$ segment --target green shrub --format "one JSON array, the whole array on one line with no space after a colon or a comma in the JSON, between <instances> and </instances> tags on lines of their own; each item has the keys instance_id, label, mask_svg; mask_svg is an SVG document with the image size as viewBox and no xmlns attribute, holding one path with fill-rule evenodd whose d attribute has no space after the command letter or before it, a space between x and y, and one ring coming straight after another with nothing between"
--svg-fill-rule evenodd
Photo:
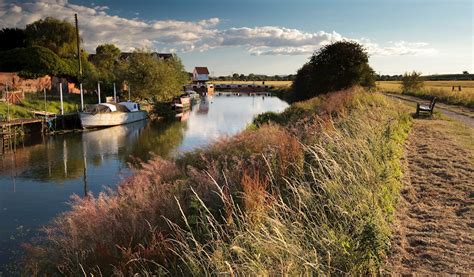
<instances>
[{"instance_id":1,"label":"green shrub","mask_svg":"<svg viewBox=\"0 0 474 277\"><path fill-rule=\"evenodd\" d=\"M419 91L423 88L423 80L421 77L421 73L419 72L414 71L410 73L406 72L405 72L402 78L402 91L403 93L407 93Z\"/></svg>"}]
</instances>

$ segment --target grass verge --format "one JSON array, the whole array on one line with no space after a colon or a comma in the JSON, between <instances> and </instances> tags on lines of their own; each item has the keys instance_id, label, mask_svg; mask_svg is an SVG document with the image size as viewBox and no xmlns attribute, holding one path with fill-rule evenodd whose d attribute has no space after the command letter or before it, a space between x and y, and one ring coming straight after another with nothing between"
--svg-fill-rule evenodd
<instances>
[{"instance_id":1,"label":"grass verge","mask_svg":"<svg viewBox=\"0 0 474 277\"><path fill-rule=\"evenodd\" d=\"M411 117L382 95L367 93L357 88L333 93L290 106L285 112L267 117L261 116L255 120L255 128L250 128L235 137L224 139L214 145L185 154L172 162L157 157L141 166L134 176L123 182L116 191L109 191L96 197L74 198L72 210L59 216L45 230L46 235L37 244L25 246L29 253L25 261L25 269L32 275L74 274L83 273L98 275L123 274L215 275L219 274L258 275L343 274L348 273L356 275L378 274L390 242L390 223L401 184L400 158L402 154L402 144L411 125Z\"/></svg>"}]
</instances>

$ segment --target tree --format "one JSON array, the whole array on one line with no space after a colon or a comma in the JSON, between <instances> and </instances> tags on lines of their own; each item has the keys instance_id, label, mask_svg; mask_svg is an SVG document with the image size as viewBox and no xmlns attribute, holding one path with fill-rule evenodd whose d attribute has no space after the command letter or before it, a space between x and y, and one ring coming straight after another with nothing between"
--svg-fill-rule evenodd
<instances>
[{"instance_id":1,"label":"tree","mask_svg":"<svg viewBox=\"0 0 474 277\"><path fill-rule=\"evenodd\" d=\"M76 55L76 34L75 27L70 23L64 20L62 21L51 17L47 17L44 19L39 20L27 25L25 31L28 44L32 46L41 46L49 49L61 57L70 57Z\"/></svg>"},{"instance_id":2,"label":"tree","mask_svg":"<svg viewBox=\"0 0 474 277\"><path fill-rule=\"evenodd\" d=\"M467 71L463 71L464 76L465 75L468 75L470 73Z\"/></svg>"},{"instance_id":3,"label":"tree","mask_svg":"<svg viewBox=\"0 0 474 277\"><path fill-rule=\"evenodd\" d=\"M105 44L99 45L96 49L96 54L92 57L92 62L95 66L97 70L98 77L104 84L104 88L110 90L112 87L114 82L118 82L121 78L121 72L123 68L122 62L123 64L125 62L119 60L121 52L119 48L112 44Z\"/></svg>"},{"instance_id":4,"label":"tree","mask_svg":"<svg viewBox=\"0 0 474 277\"><path fill-rule=\"evenodd\" d=\"M118 60L120 56L121 52L119 48L118 48L113 44L102 44L104 45L99 45L96 49L96 54L93 58L92 60L96 67L99 68L112 68Z\"/></svg>"},{"instance_id":5,"label":"tree","mask_svg":"<svg viewBox=\"0 0 474 277\"><path fill-rule=\"evenodd\" d=\"M70 64L59 57L53 52L46 48L38 46L22 48L16 48L11 50L0 52L0 71L19 72L19 75L26 78L37 78L45 75L62 76L70 76L74 75L73 69L71 68Z\"/></svg>"},{"instance_id":6,"label":"tree","mask_svg":"<svg viewBox=\"0 0 474 277\"><path fill-rule=\"evenodd\" d=\"M10 50L10 49L27 47L26 46L26 35L23 29L13 28L3 28L0 32L0 51Z\"/></svg>"},{"instance_id":7,"label":"tree","mask_svg":"<svg viewBox=\"0 0 474 277\"><path fill-rule=\"evenodd\" d=\"M188 80L188 76L180 60L176 57L165 60L159 60L155 58L149 52L137 51L131 55L124 72L124 80L131 85L131 94L134 98L145 99L156 101L168 101L182 93L182 87Z\"/></svg>"},{"instance_id":8,"label":"tree","mask_svg":"<svg viewBox=\"0 0 474 277\"><path fill-rule=\"evenodd\" d=\"M412 71L411 73L405 72L401 80L402 82L402 92L404 93L409 92L413 92L418 91L422 89L424 85L423 80L421 77L421 72Z\"/></svg>"},{"instance_id":9,"label":"tree","mask_svg":"<svg viewBox=\"0 0 474 277\"><path fill-rule=\"evenodd\" d=\"M317 95L350 87L356 85L374 86L375 74L368 63L368 55L365 49L359 43L348 41L340 41L325 46L313 54L309 62L302 67L298 72L293 83L293 92L290 101L298 101L307 99Z\"/></svg>"}]
</instances>

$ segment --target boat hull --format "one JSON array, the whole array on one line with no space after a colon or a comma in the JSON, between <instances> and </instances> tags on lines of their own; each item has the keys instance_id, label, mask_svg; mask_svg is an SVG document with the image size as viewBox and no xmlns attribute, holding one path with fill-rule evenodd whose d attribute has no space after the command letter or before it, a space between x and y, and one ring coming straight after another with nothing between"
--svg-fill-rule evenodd
<instances>
[{"instance_id":1,"label":"boat hull","mask_svg":"<svg viewBox=\"0 0 474 277\"><path fill-rule=\"evenodd\" d=\"M147 111L136 111L134 112L113 112L92 114L90 113L79 113L80 118L83 129L84 128L104 127L121 125L146 119L147 115Z\"/></svg>"}]
</instances>

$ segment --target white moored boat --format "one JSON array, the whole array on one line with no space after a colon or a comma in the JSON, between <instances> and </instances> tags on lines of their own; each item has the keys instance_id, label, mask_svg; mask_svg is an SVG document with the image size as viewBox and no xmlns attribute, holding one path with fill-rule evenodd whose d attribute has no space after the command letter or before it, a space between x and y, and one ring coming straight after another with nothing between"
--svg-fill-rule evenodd
<instances>
[{"instance_id":1,"label":"white moored boat","mask_svg":"<svg viewBox=\"0 0 474 277\"><path fill-rule=\"evenodd\" d=\"M141 110L138 104L134 102L128 101L129 102L111 103L102 103L94 105L88 106L84 112L80 112L79 114L82 126L84 128L104 127L120 125L142 120L144 120L147 116L147 112Z\"/></svg>"}]
</instances>

